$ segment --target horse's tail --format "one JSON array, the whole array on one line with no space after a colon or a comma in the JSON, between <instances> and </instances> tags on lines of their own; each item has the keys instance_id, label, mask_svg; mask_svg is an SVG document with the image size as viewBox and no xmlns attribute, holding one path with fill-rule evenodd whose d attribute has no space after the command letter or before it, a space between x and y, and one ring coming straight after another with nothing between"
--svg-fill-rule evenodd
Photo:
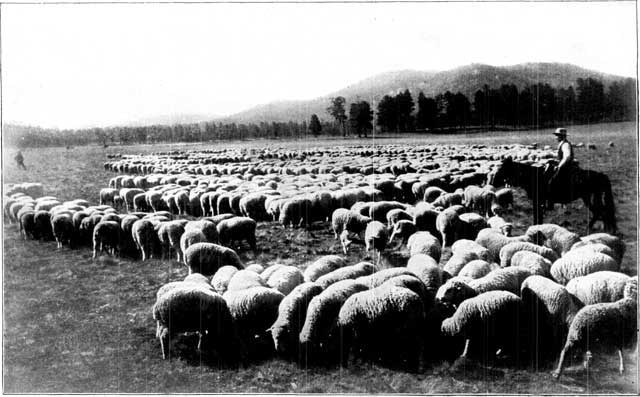
<instances>
[{"instance_id":1,"label":"horse's tail","mask_svg":"<svg viewBox=\"0 0 640 397\"><path fill-rule=\"evenodd\" d=\"M616 216L615 205L610 181L608 177L603 174L603 184L602 189L604 197L603 220L604 226L608 229L609 233L616 233L617 231Z\"/></svg>"}]
</instances>

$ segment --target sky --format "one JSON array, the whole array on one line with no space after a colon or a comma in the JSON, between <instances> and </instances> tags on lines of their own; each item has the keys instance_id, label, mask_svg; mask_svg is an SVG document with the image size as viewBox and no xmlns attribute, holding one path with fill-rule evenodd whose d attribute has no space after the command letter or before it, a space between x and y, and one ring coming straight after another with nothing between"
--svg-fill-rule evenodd
<instances>
[{"instance_id":1,"label":"sky","mask_svg":"<svg viewBox=\"0 0 640 397\"><path fill-rule=\"evenodd\" d=\"M53 128L76 128L125 124L161 116L181 114L216 116L230 115L251 107L277 100L309 99L325 95L379 73L401 69L445 70L471 63L484 63L497 66L531 62L565 62L607 73L636 77L637 66L636 11L634 2L474 3L278 4L63 4L1 5L2 121Z\"/></svg>"}]
</instances>

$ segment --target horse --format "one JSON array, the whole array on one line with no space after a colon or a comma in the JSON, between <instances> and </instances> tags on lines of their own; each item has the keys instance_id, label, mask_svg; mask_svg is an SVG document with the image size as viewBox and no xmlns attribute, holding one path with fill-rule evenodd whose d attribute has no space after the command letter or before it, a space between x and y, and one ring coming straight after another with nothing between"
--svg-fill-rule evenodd
<instances>
[{"instance_id":1,"label":"horse","mask_svg":"<svg viewBox=\"0 0 640 397\"><path fill-rule=\"evenodd\" d=\"M548 164L515 162L510 156L503 159L496 169L491 173L489 183L495 186L503 186L507 184L523 188L533 203L533 224L539 224L543 222L545 204L551 204L555 203L566 204L578 199L582 199L585 205L590 211L592 215L587 228L587 233L590 233L596 221L601 220L605 232L613 234L617 233L617 228L615 216L615 206L609 178L604 174L600 172L574 167L570 181L565 181L559 186L567 186L550 192L549 185L550 173Z\"/></svg>"}]
</instances>

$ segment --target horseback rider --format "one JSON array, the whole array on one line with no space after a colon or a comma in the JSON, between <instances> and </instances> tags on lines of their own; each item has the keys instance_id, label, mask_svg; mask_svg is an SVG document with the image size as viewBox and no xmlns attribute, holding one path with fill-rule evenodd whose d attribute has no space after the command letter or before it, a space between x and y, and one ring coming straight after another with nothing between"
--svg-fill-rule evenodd
<instances>
[{"instance_id":1,"label":"horseback rider","mask_svg":"<svg viewBox=\"0 0 640 397\"><path fill-rule=\"evenodd\" d=\"M20 150L18 150L17 153L14 158L17 164L17 166L25 170L26 170L26 167L24 163L24 158Z\"/></svg>"},{"instance_id":2,"label":"horseback rider","mask_svg":"<svg viewBox=\"0 0 640 397\"><path fill-rule=\"evenodd\" d=\"M577 166L574 160L573 146L567 139L567 132L566 128L557 128L553 133L557 138L558 142L557 159L558 162L556 167L549 170L549 171L553 172L549 178L548 187L550 194L556 196L561 192L571 192L573 188L573 178L574 168Z\"/></svg>"}]
</instances>

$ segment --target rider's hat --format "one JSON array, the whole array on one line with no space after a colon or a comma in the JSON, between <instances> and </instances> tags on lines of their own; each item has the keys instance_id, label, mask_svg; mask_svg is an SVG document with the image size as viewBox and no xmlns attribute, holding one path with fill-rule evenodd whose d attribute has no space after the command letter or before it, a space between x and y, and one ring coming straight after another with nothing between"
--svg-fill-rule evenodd
<instances>
[{"instance_id":1,"label":"rider's hat","mask_svg":"<svg viewBox=\"0 0 640 397\"><path fill-rule=\"evenodd\" d=\"M566 128L557 128L553 133L554 135L559 136L567 136L567 132Z\"/></svg>"}]
</instances>

